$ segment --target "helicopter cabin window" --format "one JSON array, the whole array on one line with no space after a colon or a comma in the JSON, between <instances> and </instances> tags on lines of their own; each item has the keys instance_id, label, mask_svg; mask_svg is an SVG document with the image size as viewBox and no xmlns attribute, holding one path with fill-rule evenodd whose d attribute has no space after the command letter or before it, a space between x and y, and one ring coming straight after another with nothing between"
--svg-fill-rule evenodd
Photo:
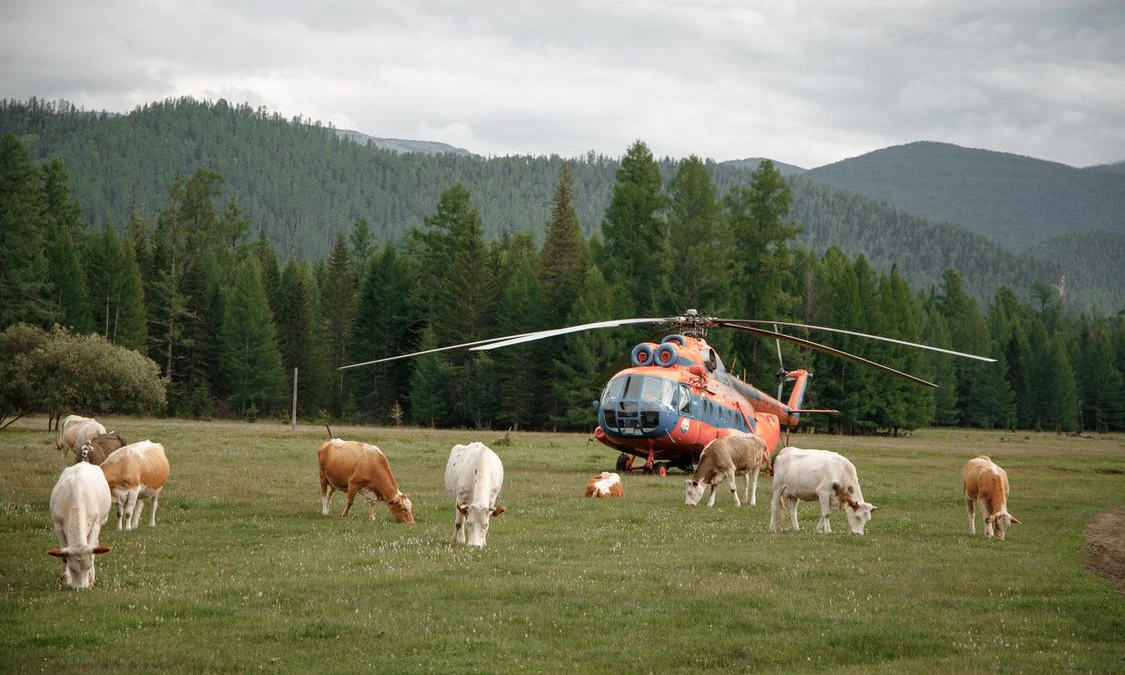
<instances>
[{"instance_id":1,"label":"helicopter cabin window","mask_svg":"<svg viewBox=\"0 0 1125 675\"><path fill-rule=\"evenodd\" d=\"M681 383L678 386L676 408L681 416L692 416L692 399L690 388L687 384Z\"/></svg>"}]
</instances>

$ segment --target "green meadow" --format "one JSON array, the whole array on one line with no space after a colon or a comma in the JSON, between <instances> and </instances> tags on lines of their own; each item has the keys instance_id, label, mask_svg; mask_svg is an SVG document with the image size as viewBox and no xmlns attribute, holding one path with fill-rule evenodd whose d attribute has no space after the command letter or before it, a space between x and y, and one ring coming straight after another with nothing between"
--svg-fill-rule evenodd
<instances>
[{"instance_id":1,"label":"green meadow","mask_svg":"<svg viewBox=\"0 0 1125 675\"><path fill-rule=\"evenodd\" d=\"M1125 597L1085 568L1083 528L1100 514L1125 506L1125 436L1072 437L1046 433L922 430L903 438L794 435L791 444L839 451L855 463L866 499L880 507L863 538L849 535L843 514L833 514L831 535L815 533L816 505L800 505L801 530L767 533L771 480L760 478L757 506L737 508L724 487L713 509L683 505L683 473L623 475L624 500L584 500L586 478L613 467L617 455L582 434L512 433L508 445L494 444L502 432L333 426L334 435L381 446L414 506L415 526L397 524L381 503L372 522L364 500L343 520L344 494L334 496L329 517L321 517L315 450L328 434L323 426L112 418L101 420L131 442L149 438L164 444L172 467L153 529L145 511L139 531L117 531L112 515L100 539L113 550L97 560L97 588L82 592L60 590L47 500L61 466L44 418L31 418L0 432L0 671L15 673L55 672L696 673L700 672L987 673L1125 673ZM442 483L450 446L475 440L491 445L504 460L506 478L499 502L509 510L492 525L483 551L450 545L454 510ZM1008 510L1022 520L1002 543L968 535L959 468L977 454L988 454L1008 471L1012 489Z\"/></svg>"}]
</instances>

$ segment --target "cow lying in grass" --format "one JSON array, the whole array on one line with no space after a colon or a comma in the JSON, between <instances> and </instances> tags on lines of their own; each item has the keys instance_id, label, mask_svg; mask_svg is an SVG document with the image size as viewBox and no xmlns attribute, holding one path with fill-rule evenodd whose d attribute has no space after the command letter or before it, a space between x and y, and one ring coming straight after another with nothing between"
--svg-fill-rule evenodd
<instances>
[{"instance_id":1,"label":"cow lying in grass","mask_svg":"<svg viewBox=\"0 0 1125 675\"><path fill-rule=\"evenodd\" d=\"M618 474L611 472L603 472L590 478L587 483L585 490L585 497L590 498L615 498L624 496L622 483Z\"/></svg>"}]
</instances>

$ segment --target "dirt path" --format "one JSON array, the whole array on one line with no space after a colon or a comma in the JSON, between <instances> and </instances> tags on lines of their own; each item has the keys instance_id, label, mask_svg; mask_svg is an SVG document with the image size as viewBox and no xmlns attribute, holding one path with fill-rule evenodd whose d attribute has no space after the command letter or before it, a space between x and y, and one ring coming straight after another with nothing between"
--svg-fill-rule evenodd
<instances>
[{"instance_id":1,"label":"dirt path","mask_svg":"<svg viewBox=\"0 0 1125 675\"><path fill-rule=\"evenodd\" d=\"M1116 509L1109 513L1102 514L1092 523L1086 526L1084 534L1089 546L1085 554L1085 565L1097 575L1111 581L1115 586L1120 594L1125 595L1125 509Z\"/></svg>"}]
</instances>

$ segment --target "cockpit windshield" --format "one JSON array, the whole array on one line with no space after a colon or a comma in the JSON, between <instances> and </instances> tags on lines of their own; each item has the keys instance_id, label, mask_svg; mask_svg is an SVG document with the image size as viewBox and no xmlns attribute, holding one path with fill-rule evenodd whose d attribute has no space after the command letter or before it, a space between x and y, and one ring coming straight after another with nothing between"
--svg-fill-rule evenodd
<instances>
[{"instance_id":1,"label":"cockpit windshield","mask_svg":"<svg viewBox=\"0 0 1125 675\"><path fill-rule=\"evenodd\" d=\"M648 375L628 375L619 376L611 380L604 389L600 404L605 426L620 433L641 433L654 430L659 426L662 412L666 412L671 416L677 416L682 394L677 382L665 378Z\"/></svg>"}]
</instances>

